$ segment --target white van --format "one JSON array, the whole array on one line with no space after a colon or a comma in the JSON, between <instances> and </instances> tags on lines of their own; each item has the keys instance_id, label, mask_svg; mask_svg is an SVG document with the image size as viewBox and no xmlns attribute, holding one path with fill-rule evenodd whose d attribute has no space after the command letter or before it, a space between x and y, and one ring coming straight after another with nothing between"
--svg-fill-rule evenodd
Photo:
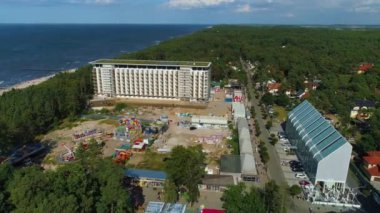
<instances>
[{"instance_id":1,"label":"white van","mask_svg":"<svg viewBox=\"0 0 380 213\"><path fill-rule=\"evenodd\" d=\"M301 179L305 179L308 177L303 173L297 173L296 172L295 177Z\"/></svg>"}]
</instances>

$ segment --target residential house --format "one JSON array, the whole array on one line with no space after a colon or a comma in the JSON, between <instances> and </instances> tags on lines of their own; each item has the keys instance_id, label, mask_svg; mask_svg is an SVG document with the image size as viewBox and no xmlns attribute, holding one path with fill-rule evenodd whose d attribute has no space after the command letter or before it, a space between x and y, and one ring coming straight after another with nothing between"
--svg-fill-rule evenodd
<instances>
[{"instance_id":1,"label":"residential house","mask_svg":"<svg viewBox=\"0 0 380 213\"><path fill-rule=\"evenodd\" d=\"M270 94L275 95L277 95L281 87L281 83L279 83L273 80L269 81L268 80L267 86L267 90Z\"/></svg>"},{"instance_id":2,"label":"residential house","mask_svg":"<svg viewBox=\"0 0 380 213\"><path fill-rule=\"evenodd\" d=\"M369 177L370 181L376 181L380 182L380 151L369 151L366 156L363 157L363 160L364 166L367 172L367 174Z\"/></svg>"},{"instance_id":3,"label":"residential house","mask_svg":"<svg viewBox=\"0 0 380 213\"><path fill-rule=\"evenodd\" d=\"M304 83L305 91L315 90L320 86L320 82L322 81L318 80L315 80L311 81L305 80Z\"/></svg>"},{"instance_id":4,"label":"residential house","mask_svg":"<svg viewBox=\"0 0 380 213\"><path fill-rule=\"evenodd\" d=\"M304 90L301 90L296 93L296 97L301 100L303 100L309 97L310 95L310 93L309 92Z\"/></svg>"},{"instance_id":5,"label":"residential house","mask_svg":"<svg viewBox=\"0 0 380 213\"><path fill-rule=\"evenodd\" d=\"M374 64L366 63L362 63L364 64L359 65L357 73L360 74L366 73L367 72L372 68L374 67Z\"/></svg>"},{"instance_id":6,"label":"residential house","mask_svg":"<svg viewBox=\"0 0 380 213\"><path fill-rule=\"evenodd\" d=\"M290 88L286 90L285 91L285 95L289 97L290 98L295 98L297 93L294 89Z\"/></svg>"},{"instance_id":7,"label":"residential house","mask_svg":"<svg viewBox=\"0 0 380 213\"><path fill-rule=\"evenodd\" d=\"M372 114L371 111L373 109L376 107L376 103L375 101L367 100L356 100L354 104L354 106L352 110L351 109L350 117L354 119L365 120L369 119Z\"/></svg>"}]
</instances>

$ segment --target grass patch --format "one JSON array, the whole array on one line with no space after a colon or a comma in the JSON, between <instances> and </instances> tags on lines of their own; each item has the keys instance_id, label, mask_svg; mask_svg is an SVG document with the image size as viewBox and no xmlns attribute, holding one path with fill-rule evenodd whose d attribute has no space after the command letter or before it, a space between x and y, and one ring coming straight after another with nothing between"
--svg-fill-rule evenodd
<instances>
[{"instance_id":1,"label":"grass patch","mask_svg":"<svg viewBox=\"0 0 380 213\"><path fill-rule=\"evenodd\" d=\"M275 105L277 106L273 106L273 108L277 115L277 117L281 122L286 120L287 114L287 112L284 107L279 106Z\"/></svg>"},{"instance_id":2,"label":"grass patch","mask_svg":"<svg viewBox=\"0 0 380 213\"><path fill-rule=\"evenodd\" d=\"M239 142L238 131L236 128L232 130L232 132L231 139L227 140L227 142L230 146L232 149L232 153L230 154L238 155L240 150L239 149Z\"/></svg>"},{"instance_id":3,"label":"grass patch","mask_svg":"<svg viewBox=\"0 0 380 213\"><path fill-rule=\"evenodd\" d=\"M163 170L164 168L164 158L170 157L169 156L169 154L161 154L148 150L143 154L143 160L139 163L135 165L130 165L136 168L144 169L159 170Z\"/></svg>"},{"instance_id":4,"label":"grass patch","mask_svg":"<svg viewBox=\"0 0 380 213\"><path fill-rule=\"evenodd\" d=\"M80 119L72 120L71 120L67 118L63 120L62 123L61 123L55 128L52 130L67 129L71 129L79 125L82 121Z\"/></svg>"},{"instance_id":5,"label":"grass patch","mask_svg":"<svg viewBox=\"0 0 380 213\"><path fill-rule=\"evenodd\" d=\"M105 124L112 125L116 127L119 126L119 122L117 120L111 119L104 119L106 120L102 120L97 123L101 124Z\"/></svg>"}]
</instances>

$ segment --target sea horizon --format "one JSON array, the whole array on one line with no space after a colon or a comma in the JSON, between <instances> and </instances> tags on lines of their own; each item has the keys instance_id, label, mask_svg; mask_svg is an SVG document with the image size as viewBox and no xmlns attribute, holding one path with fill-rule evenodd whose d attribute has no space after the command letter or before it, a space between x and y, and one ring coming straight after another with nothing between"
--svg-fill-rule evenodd
<instances>
[{"instance_id":1,"label":"sea horizon","mask_svg":"<svg viewBox=\"0 0 380 213\"><path fill-rule=\"evenodd\" d=\"M0 23L0 40L3 44L0 48L0 64L2 67L0 70L0 88L6 88L27 81L36 79L54 74L63 71L80 67L87 64L91 61L101 58L114 58L124 54L141 50L158 44L163 41L177 37L187 35L207 27L207 25L182 25L164 24L160 25L138 24L20 24L10 24Z\"/></svg>"}]
</instances>

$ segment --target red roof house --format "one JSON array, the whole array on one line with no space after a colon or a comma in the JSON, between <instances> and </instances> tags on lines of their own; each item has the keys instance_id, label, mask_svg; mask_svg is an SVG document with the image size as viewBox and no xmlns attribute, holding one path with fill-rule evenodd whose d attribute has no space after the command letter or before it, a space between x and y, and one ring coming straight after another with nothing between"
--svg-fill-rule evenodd
<instances>
[{"instance_id":1,"label":"red roof house","mask_svg":"<svg viewBox=\"0 0 380 213\"><path fill-rule=\"evenodd\" d=\"M367 171L370 176L370 181L376 181L380 182L380 165L376 165L376 166L369 169L367 169Z\"/></svg>"},{"instance_id":2,"label":"red roof house","mask_svg":"<svg viewBox=\"0 0 380 213\"><path fill-rule=\"evenodd\" d=\"M268 83L267 86L267 91L272 94L277 94L277 93L281 87L281 83L274 82L272 83Z\"/></svg>"},{"instance_id":3,"label":"red roof house","mask_svg":"<svg viewBox=\"0 0 380 213\"><path fill-rule=\"evenodd\" d=\"M319 82L315 81L313 81L311 82L306 80L305 82L304 80L304 84L305 90L316 90L319 86Z\"/></svg>"},{"instance_id":4,"label":"red roof house","mask_svg":"<svg viewBox=\"0 0 380 213\"><path fill-rule=\"evenodd\" d=\"M370 179L370 181L380 181L380 151L371 151L367 153L367 155L363 157L363 159L364 165L366 169Z\"/></svg>"},{"instance_id":5,"label":"red roof house","mask_svg":"<svg viewBox=\"0 0 380 213\"><path fill-rule=\"evenodd\" d=\"M358 69L358 74L360 74L364 73L368 71L375 66L373 65L375 64L370 64L366 63L368 64L361 64Z\"/></svg>"}]
</instances>

